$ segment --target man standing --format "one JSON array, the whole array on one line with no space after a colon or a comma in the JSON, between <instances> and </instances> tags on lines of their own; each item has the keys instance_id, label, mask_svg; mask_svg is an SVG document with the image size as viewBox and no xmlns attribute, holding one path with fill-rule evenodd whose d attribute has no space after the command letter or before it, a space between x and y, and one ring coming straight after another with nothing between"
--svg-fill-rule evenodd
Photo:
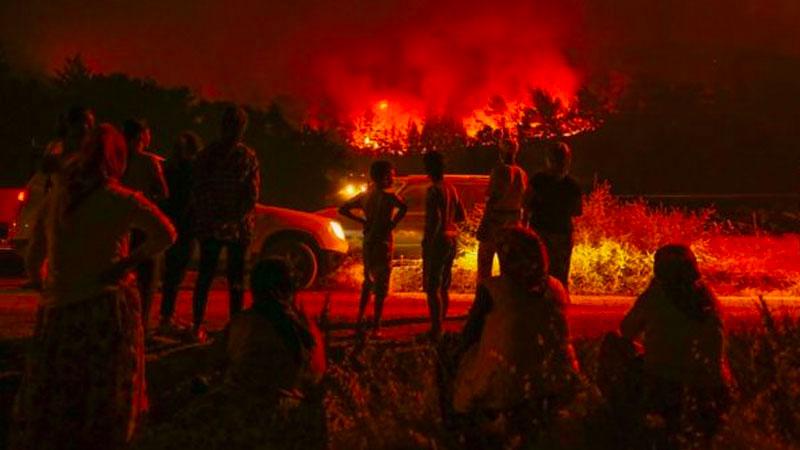
<instances>
[{"instance_id":1,"label":"man standing","mask_svg":"<svg viewBox=\"0 0 800 450\"><path fill-rule=\"evenodd\" d=\"M393 244L393 231L406 214L407 206L391 189L394 182L394 169L390 161L380 160L372 163L370 169L370 177L372 181L368 190L351 199L340 207L339 213L343 216L363 224L363 254L364 276L358 314L359 333L363 330L365 311L371 297L374 293L374 317L372 335L376 338L380 336L381 319L384 302L388 294L392 268ZM356 210L362 211L362 215L355 215Z\"/></svg>"},{"instance_id":2,"label":"man standing","mask_svg":"<svg viewBox=\"0 0 800 450\"><path fill-rule=\"evenodd\" d=\"M497 252L494 235L503 227L521 225L523 204L528 185L528 178L526 172L516 164L517 149L511 141L504 141L500 143L499 154L500 159L490 175L485 211L477 232L477 238L479 242L478 255L478 282L491 276L494 256Z\"/></svg>"},{"instance_id":3,"label":"man standing","mask_svg":"<svg viewBox=\"0 0 800 450\"><path fill-rule=\"evenodd\" d=\"M147 151L151 142L151 133L149 127L143 120L129 119L123 125L123 131L128 148L128 160L125 173L121 179L121 183L133 190L141 192L147 199L157 204L163 201L168 196L168 190L161 166L161 157ZM149 258L136 266L136 274L137 286L141 299L143 328L147 331L153 295L156 258ZM132 250L139 246L144 240L144 236L140 230L132 230L130 246Z\"/></svg>"},{"instance_id":4,"label":"man standing","mask_svg":"<svg viewBox=\"0 0 800 450\"><path fill-rule=\"evenodd\" d=\"M580 187L575 179L569 175L572 157L572 152L568 145L562 142L558 142L549 147L546 161L547 169L534 175L531 184L531 192L528 197L526 207L530 226L542 239L547 249L550 259L550 274L557 279L568 289L568 283L573 242L573 218L582 214L582 201Z\"/></svg>"},{"instance_id":5,"label":"man standing","mask_svg":"<svg viewBox=\"0 0 800 450\"><path fill-rule=\"evenodd\" d=\"M197 158L193 196L196 225L196 236L200 244L200 262L193 300L193 334L196 340L202 342L207 336L203 324L208 296L222 249L226 249L228 286L230 295L229 310L232 315L242 310L244 295L244 267L246 250L251 240L254 227L254 212L260 189L260 174L259 163L255 152L242 142L248 119L247 114L243 108L231 106L226 109L222 118L220 139L203 150Z\"/></svg>"},{"instance_id":6,"label":"man standing","mask_svg":"<svg viewBox=\"0 0 800 450\"><path fill-rule=\"evenodd\" d=\"M165 253L165 268L162 283L161 317L159 327L159 334L174 334L182 330L173 319L179 287L183 279L190 260L194 242L193 216L190 204L194 179L194 166L196 157L202 146L200 138L194 133L190 131L185 131L178 137L172 154L166 161L164 171L169 191L169 196L163 207L164 211L171 219L178 232L178 239Z\"/></svg>"},{"instance_id":7,"label":"man standing","mask_svg":"<svg viewBox=\"0 0 800 450\"><path fill-rule=\"evenodd\" d=\"M441 335L443 322L446 318L449 301L449 288L451 283L453 263L456 255L458 231L456 224L465 221L465 212L457 191L454 186L444 180L444 159L440 152L430 151L424 155L424 166L431 183L426 192L424 237L422 242L423 264L423 286L427 296L431 322L430 334L433 339Z\"/></svg>"}]
</instances>

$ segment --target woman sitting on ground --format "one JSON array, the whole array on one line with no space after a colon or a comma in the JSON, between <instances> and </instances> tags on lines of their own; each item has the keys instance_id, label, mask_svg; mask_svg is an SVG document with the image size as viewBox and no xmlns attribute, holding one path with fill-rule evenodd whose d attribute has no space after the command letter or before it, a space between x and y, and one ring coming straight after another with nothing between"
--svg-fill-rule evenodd
<instances>
[{"instance_id":1,"label":"woman sitting on ground","mask_svg":"<svg viewBox=\"0 0 800 450\"><path fill-rule=\"evenodd\" d=\"M325 352L319 331L295 304L295 291L289 269L283 261L274 259L260 261L254 268L250 277L253 306L249 309L233 316L223 338L213 344L210 363L211 367L225 367L221 386L196 399L176 415L174 419L160 426L147 430L138 444L141 449L171 449L178 445L188 448L221 449L282 448L286 445L294 445L298 448L321 448L324 437L324 414L316 387L325 371ZM195 375L204 358L191 353L188 361L180 361L180 366L194 368Z\"/></svg>"},{"instance_id":2,"label":"woman sitting on ground","mask_svg":"<svg viewBox=\"0 0 800 450\"><path fill-rule=\"evenodd\" d=\"M646 408L663 416L670 439L677 438L677 433L686 431L710 438L718 428L720 416L728 406L731 379L725 355L725 333L716 296L702 280L695 256L688 247L681 245L667 245L655 252L654 277L647 289L639 297L620 325L621 335L631 340L642 337L644 346L644 385ZM682 417L688 423L681 423Z\"/></svg>"},{"instance_id":3,"label":"woman sitting on ground","mask_svg":"<svg viewBox=\"0 0 800 450\"><path fill-rule=\"evenodd\" d=\"M569 302L568 294L559 281L548 275L548 258L542 242L534 232L521 227L501 229L498 242L501 275L481 282L462 335L462 345L466 350L459 365L455 380L453 406L457 413L485 413L491 416L507 413L521 423L533 418L545 419L571 397L577 380L578 366L570 341L564 309Z\"/></svg>"}]
</instances>

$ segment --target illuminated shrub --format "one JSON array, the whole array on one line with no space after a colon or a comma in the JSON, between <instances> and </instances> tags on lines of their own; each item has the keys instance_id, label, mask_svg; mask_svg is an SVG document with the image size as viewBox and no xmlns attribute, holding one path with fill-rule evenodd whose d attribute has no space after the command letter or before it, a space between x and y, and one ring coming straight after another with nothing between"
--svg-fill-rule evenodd
<instances>
[{"instance_id":1,"label":"illuminated shrub","mask_svg":"<svg viewBox=\"0 0 800 450\"><path fill-rule=\"evenodd\" d=\"M584 198L583 215L575 220L575 244L573 252L570 289L573 294L614 294L635 295L643 290L651 276L653 254L661 246L668 243L683 243L691 246L697 256L705 277L720 295L747 295L755 293L793 295L800 294L800 239L796 234L778 235L742 235L724 231L720 225L712 220L713 209L704 209L696 211L650 206L642 200L622 201L612 195L608 184L601 184ZM474 237L482 212L479 207L470 213L461 235L461 245L454 267L452 291L465 293L474 292L478 240ZM421 290L422 276L421 261L408 259L395 262L391 288L395 292L413 292ZM350 262L327 280L332 287L355 288L360 286L362 271L358 257L354 256Z\"/></svg>"}]
</instances>

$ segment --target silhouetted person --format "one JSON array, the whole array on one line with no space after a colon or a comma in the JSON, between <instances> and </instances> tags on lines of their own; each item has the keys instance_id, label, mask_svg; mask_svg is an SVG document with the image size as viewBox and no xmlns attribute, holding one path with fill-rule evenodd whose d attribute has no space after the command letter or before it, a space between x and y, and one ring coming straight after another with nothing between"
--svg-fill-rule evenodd
<instances>
[{"instance_id":1,"label":"silhouetted person","mask_svg":"<svg viewBox=\"0 0 800 450\"><path fill-rule=\"evenodd\" d=\"M194 166L197 155L203 145L199 137L194 132L183 132L177 139L172 153L165 163L164 173L168 187L169 195L163 205L164 212L170 217L178 232L178 239L165 253L165 269L162 284L162 298L161 303L159 332L163 334L170 334L181 330L173 319L178 291L190 260L194 243L194 223L191 208L191 198L194 181Z\"/></svg>"},{"instance_id":2,"label":"silhouetted person","mask_svg":"<svg viewBox=\"0 0 800 450\"><path fill-rule=\"evenodd\" d=\"M444 179L445 164L441 152L430 151L423 156L425 170L431 182L426 192L425 205L425 226L422 244L423 256L423 283L427 298L431 321L430 336L435 337L441 333L443 321L445 320L449 303L449 289L451 284L453 263L456 255L458 232L457 223L465 221L465 211L455 187Z\"/></svg>"},{"instance_id":3,"label":"silhouetted person","mask_svg":"<svg viewBox=\"0 0 800 450\"><path fill-rule=\"evenodd\" d=\"M379 335L383 306L388 293L392 267L393 243L393 231L406 214L407 206L394 192L390 191L394 181L394 168L389 161L377 161L372 163L370 170L371 183L369 189L348 201L339 210L339 214L363 224L363 254L364 276L358 314L359 329L362 329L366 308L372 295L375 297L373 331L374 337ZM361 210L363 215L354 215L353 210Z\"/></svg>"},{"instance_id":4,"label":"silhouetted person","mask_svg":"<svg viewBox=\"0 0 800 450\"><path fill-rule=\"evenodd\" d=\"M206 333L203 326L208 295L217 267L220 254L223 248L227 250L227 278L230 295L229 308L231 316L242 310L244 297L244 268L246 251L252 238L255 221L254 213L260 190L260 174L259 163L255 152L242 142L248 119L245 109L237 107L228 107L223 114L219 139L200 152L195 169L195 181L192 193L196 225L196 236L200 244L200 263L193 301L193 330L195 338L200 341L205 340Z\"/></svg>"},{"instance_id":5,"label":"silhouetted person","mask_svg":"<svg viewBox=\"0 0 800 450\"><path fill-rule=\"evenodd\" d=\"M526 208L530 226L534 229L544 242L550 256L551 268L551 275L560 280L567 290L573 242L573 218L582 214L582 201L580 187L575 179L569 175L572 157L571 149L564 142L557 142L549 147L546 161L548 170L535 174L532 178Z\"/></svg>"},{"instance_id":6,"label":"silhouetted person","mask_svg":"<svg viewBox=\"0 0 800 450\"><path fill-rule=\"evenodd\" d=\"M553 414L573 397L578 366L570 341L564 306L569 303L569 296L558 281L548 275L548 260L545 248L536 234L527 228L517 226L498 230L496 238L502 275L482 280L478 287L475 300L462 333L462 347L465 351L458 368L454 385L453 406L457 413L478 413L492 417L502 414L507 416L508 422L524 438L530 438L531 430L527 430L537 419L539 424L553 418Z\"/></svg>"},{"instance_id":7,"label":"silhouetted person","mask_svg":"<svg viewBox=\"0 0 800 450\"><path fill-rule=\"evenodd\" d=\"M121 180L122 184L131 189L140 192L151 201L157 204L163 201L168 195L168 189L162 170L160 157L147 151L151 142L151 132L145 121L130 119L123 124L123 131L128 147L128 156L127 167ZM140 263L136 269L137 283L142 305L142 317L144 329L147 333L150 314L150 308L152 303L155 278L156 259L154 257ZM131 238L131 247L135 249L143 241L144 237L140 231L134 229Z\"/></svg>"},{"instance_id":8,"label":"silhouetted person","mask_svg":"<svg viewBox=\"0 0 800 450\"><path fill-rule=\"evenodd\" d=\"M694 255L688 247L681 245L667 245L655 252L654 277L647 289L639 297L620 325L621 334L630 340L642 338L644 346L645 399L649 410L661 414L666 421L668 434L673 444L677 445L678 436L683 432L685 437L694 434L708 439L716 432L721 414L728 407L730 376L725 353L725 333L717 299L711 290L703 281ZM689 422L682 423L682 418Z\"/></svg>"},{"instance_id":9,"label":"silhouetted person","mask_svg":"<svg viewBox=\"0 0 800 450\"><path fill-rule=\"evenodd\" d=\"M504 140L499 147L499 162L491 172L487 194L487 201L482 219L477 234L479 244L477 260L478 272L478 281L482 280L491 276L494 256L497 251L494 235L501 228L521 224L524 199L528 184L528 180L526 172L516 164L517 150L513 143Z\"/></svg>"},{"instance_id":10,"label":"silhouetted person","mask_svg":"<svg viewBox=\"0 0 800 450\"><path fill-rule=\"evenodd\" d=\"M42 156L40 168L33 175L26 185L27 199L25 206L26 212L30 210L34 216L44 201L45 197L54 187L68 163L87 143L95 126L95 116L91 109L75 106L59 116L55 138L48 143ZM35 285L35 276L28 274L29 281L24 284L25 287L36 288L42 287Z\"/></svg>"},{"instance_id":11,"label":"silhouetted person","mask_svg":"<svg viewBox=\"0 0 800 450\"><path fill-rule=\"evenodd\" d=\"M145 197L118 184L126 163L126 146L122 136L112 125L104 124L98 127L45 201L36 221L26 261L29 273L40 279L46 272L30 354L17 401L14 449L122 449L131 438L140 414L146 407L144 360L144 341L139 300L129 275L130 269L168 247L175 240L175 233L167 218ZM139 247L129 252L129 232L134 228L142 231L146 238Z\"/></svg>"},{"instance_id":12,"label":"silhouetted person","mask_svg":"<svg viewBox=\"0 0 800 450\"><path fill-rule=\"evenodd\" d=\"M93 110L82 106L72 106L59 121L58 137L49 143L45 151L42 169L45 174L50 174L58 172L69 158L77 154L90 140L95 124L95 116Z\"/></svg>"},{"instance_id":13,"label":"silhouetted person","mask_svg":"<svg viewBox=\"0 0 800 450\"><path fill-rule=\"evenodd\" d=\"M207 359L207 369L221 369L224 375L221 385L214 387L179 412L172 421L145 431L138 448L151 450L185 448L232 450L260 448L280 449L285 448L324 448L324 412L317 385L323 376L326 363L324 345L318 328L295 303L295 288L290 269L283 260L267 259L257 263L250 274L250 283L253 302L252 307L232 317L222 339L217 340L209 351L181 365L196 370Z\"/></svg>"}]
</instances>

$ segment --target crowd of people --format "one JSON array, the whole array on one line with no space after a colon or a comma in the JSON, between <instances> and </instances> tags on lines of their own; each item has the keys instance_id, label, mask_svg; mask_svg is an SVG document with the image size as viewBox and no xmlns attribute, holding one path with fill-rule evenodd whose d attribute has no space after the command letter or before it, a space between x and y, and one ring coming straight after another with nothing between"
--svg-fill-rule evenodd
<instances>
[{"instance_id":1,"label":"crowd of people","mask_svg":"<svg viewBox=\"0 0 800 450\"><path fill-rule=\"evenodd\" d=\"M319 331L294 302L295 291L289 267L281 260L260 261L249 275L254 304L244 310L245 251L253 233L253 212L260 193L259 163L254 151L242 142L248 119L242 108L230 107L223 113L219 139L205 146L194 132L182 132L163 168L159 157L149 152L150 130L143 120L127 120L121 133L111 124L96 125L93 112L85 108L74 108L65 116L63 133L50 147L41 176L45 192L26 258L29 275L42 292L30 354L15 407L12 449L122 449L132 441L148 403L144 367L145 342L156 275L154 257L166 252L158 333L183 333L174 316L176 299L195 241L200 245L200 263L193 298L192 339L203 344L208 336L203 325L207 298L222 250L226 251L231 320L217 346L225 374L223 384L180 418L182 435L169 437L201 448L215 438L230 449L236 428L278 406L286 396L301 399L318 384L325 370L325 354ZM460 335L451 382L442 388L443 414L464 425L469 443L481 443L481 421L503 417L516 434L531 437L531 424L546 424L575 395L582 371L571 345L566 311L574 216L581 215L581 190L569 173L573 153L565 143L555 143L548 148L546 169L530 177L516 162L517 148L510 142L502 142L490 178L485 209L478 230L478 280L475 299ZM599 386L608 401L626 416L618 422L627 427L641 426L646 415L657 412L666 422L665 447L675 446L687 431L708 440L714 435L729 400L731 381L725 357L725 332L716 298L704 281L690 248L668 244L655 254L653 279L620 324L619 332L606 335L601 352ZM364 224L364 277L358 313L359 333L365 331L369 301L375 302L370 333L378 337L392 272L393 231L403 219L408 207L392 189L394 170L389 161L375 161L370 168L371 187L340 207L341 214ZM467 217L457 189L447 181L444 155L430 150L422 158L430 182L425 199L423 250L423 285L430 313L430 341L440 343L447 315L452 268L458 245L459 225ZM156 449L160 433L157 425L144 435ZM495 254L499 258L500 275L491 273ZM202 427L213 421L214 433ZM273 439L260 434L247 439Z\"/></svg>"}]
</instances>

